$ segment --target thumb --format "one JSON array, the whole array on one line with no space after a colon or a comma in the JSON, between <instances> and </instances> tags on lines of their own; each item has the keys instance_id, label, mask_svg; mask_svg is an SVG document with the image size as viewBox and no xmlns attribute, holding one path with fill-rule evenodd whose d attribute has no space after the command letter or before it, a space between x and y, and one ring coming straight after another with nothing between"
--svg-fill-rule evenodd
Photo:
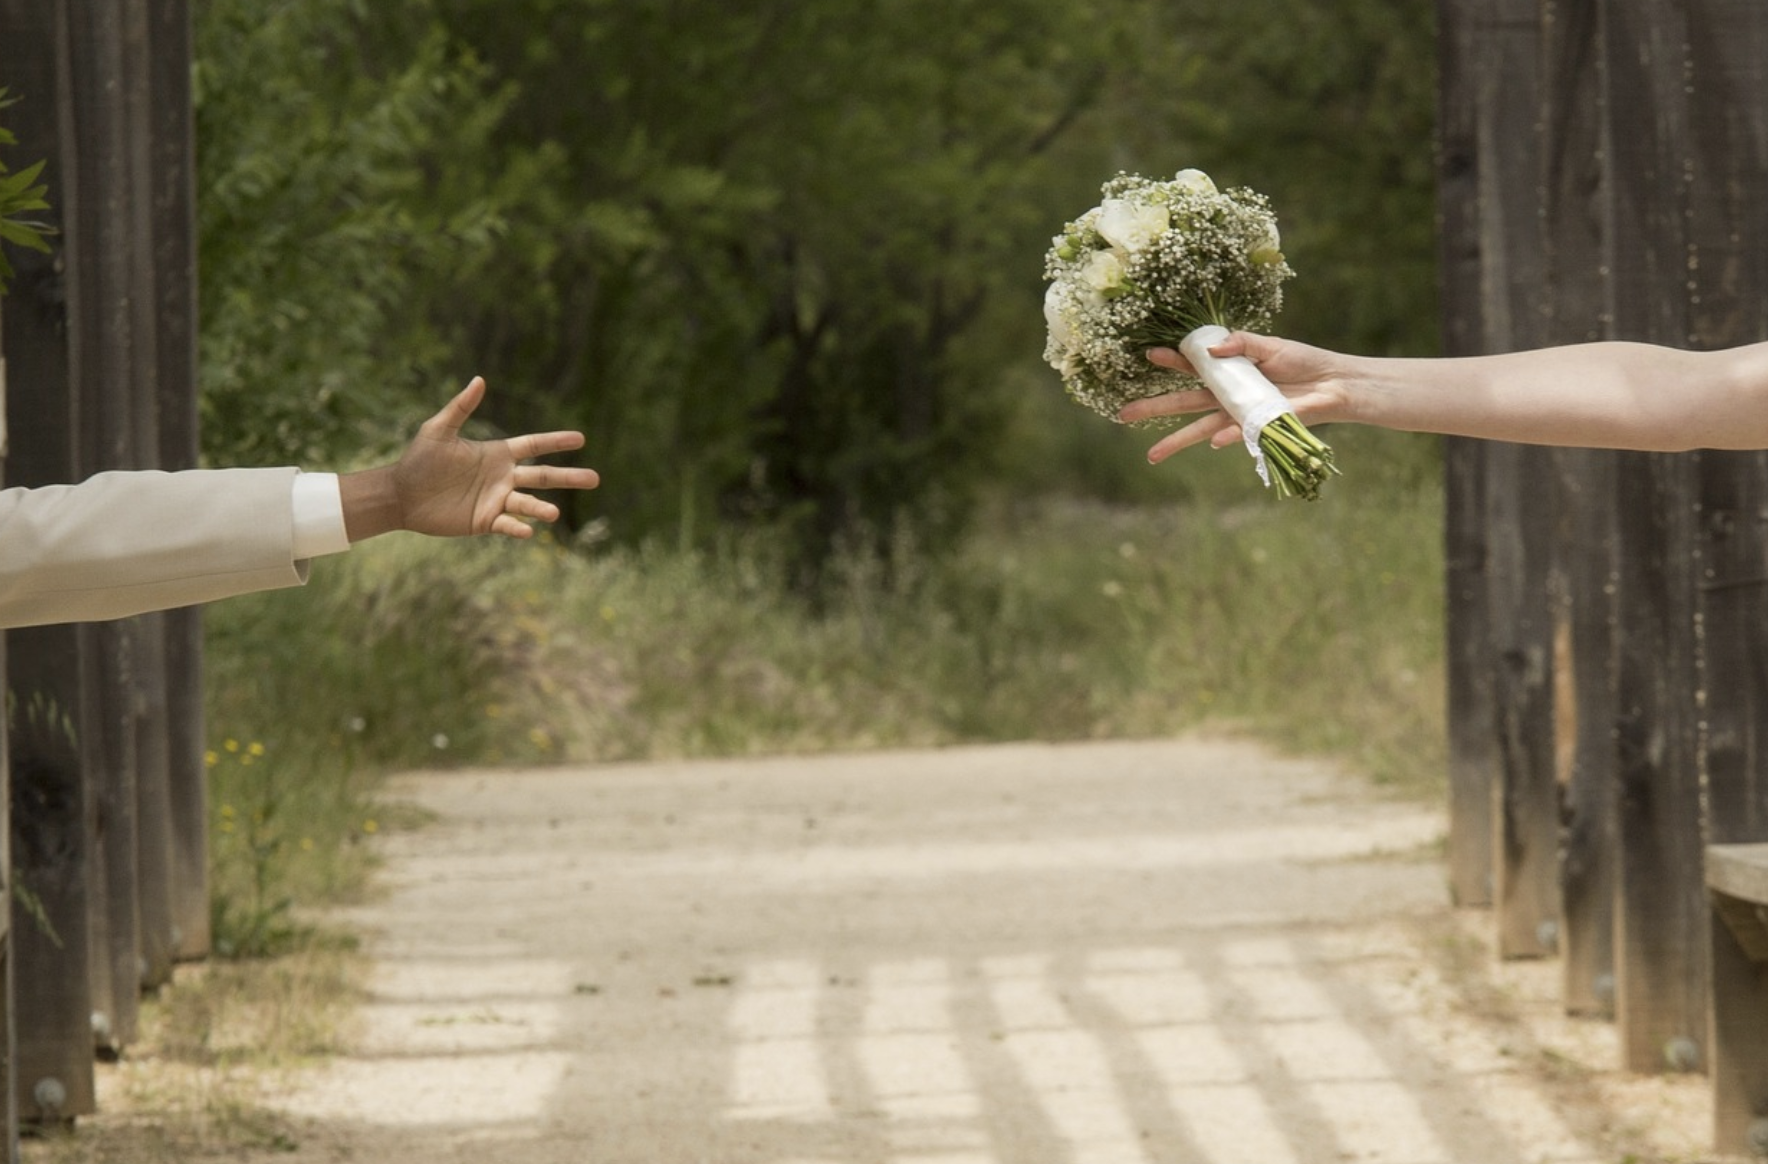
<instances>
[{"instance_id":1,"label":"thumb","mask_svg":"<svg viewBox=\"0 0 1768 1164\"><path fill-rule=\"evenodd\" d=\"M445 440L456 437L483 400L486 388L485 382L482 377L475 376L460 392L422 426L423 435L432 439Z\"/></svg>"}]
</instances>

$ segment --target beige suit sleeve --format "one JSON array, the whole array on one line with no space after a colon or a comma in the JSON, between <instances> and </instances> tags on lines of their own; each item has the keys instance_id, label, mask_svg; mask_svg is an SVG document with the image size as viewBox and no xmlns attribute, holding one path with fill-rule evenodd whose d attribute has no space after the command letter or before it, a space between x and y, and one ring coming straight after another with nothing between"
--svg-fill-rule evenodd
<instances>
[{"instance_id":1,"label":"beige suit sleeve","mask_svg":"<svg viewBox=\"0 0 1768 1164\"><path fill-rule=\"evenodd\" d=\"M305 582L307 563L295 561L291 491L297 470L280 468L104 473L76 486L0 490L0 626L23 626L62 622L105 620Z\"/></svg>"}]
</instances>

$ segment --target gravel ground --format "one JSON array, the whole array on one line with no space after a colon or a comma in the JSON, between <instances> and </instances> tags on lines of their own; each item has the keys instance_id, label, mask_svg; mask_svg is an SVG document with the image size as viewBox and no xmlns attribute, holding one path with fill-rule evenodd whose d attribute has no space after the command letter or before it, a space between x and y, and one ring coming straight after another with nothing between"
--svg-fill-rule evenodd
<instances>
[{"instance_id":1,"label":"gravel ground","mask_svg":"<svg viewBox=\"0 0 1768 1164\"><path fill-rule=\"evenodd\" d=\"M293 1118L299 1147L264 1157L288 1163L473 1164L1162 1164L1533 1164L1705 1159L1705 1081L1618 1075L1612 1026L1560 1016L1554 963L1500 964L1489 953L1486 916L1448 906L1441 863L1442 813L1426 805L1381 799L1330 769L1227 740L1185 739L410 776L394 790L437 814L438 824L386 840L386 895L344 918L367 934L374 988L350 1055L282 1082L267 1101Z\"/></svg>"}]
</instances>

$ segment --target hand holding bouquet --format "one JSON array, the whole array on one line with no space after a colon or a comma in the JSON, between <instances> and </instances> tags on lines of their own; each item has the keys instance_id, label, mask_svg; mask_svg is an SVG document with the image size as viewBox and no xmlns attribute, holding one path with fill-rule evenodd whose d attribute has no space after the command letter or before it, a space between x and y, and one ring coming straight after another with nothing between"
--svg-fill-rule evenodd
<instances>
[{"instance_id":1,"label":"hand holding bouquet","mask_svg":"<svg viewBox=\"0 0 1768 1164\"><path fill-rule=\"evenodd\" d=\"M1233 329L1268 330L1282 302L1281 284L1294 275L1283 257L1274 214L1263 196L1246 189L1219 190L1202 171L1185 170L1166 183L1123 174L1103 185L1101 204L1067 225L1047 256L1045 311L1049 331L1045 354L1074 399L1111 418L1129 401L1195 385L1194 378L1153 366L1145 357L1151 347L1172 347L1183 353L1207 388L1240 425L1260 478L1281 495L1317 499L1322 481L1338 472L1330 449L1303 426L1282 394L1244 356L1218 360L1207 352Z\"/></svg>"}]
</instances>

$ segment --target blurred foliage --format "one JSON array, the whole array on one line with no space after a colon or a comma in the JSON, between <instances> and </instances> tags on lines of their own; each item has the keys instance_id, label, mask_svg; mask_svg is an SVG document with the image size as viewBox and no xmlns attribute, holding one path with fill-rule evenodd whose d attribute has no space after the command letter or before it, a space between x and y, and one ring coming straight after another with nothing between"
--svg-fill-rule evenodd
<instances>
[{"instance_id":1,"label":"blurred foliage","mask_svg":"<svg viewBox=\"0 0 1768 1164\"><path fill-rule=\"evenodd\" d=\"M1176 112L1198 164L1229 183L1250 185L1270 195L1283 219L1284 250L1298 272L1280 325L1296 338L1374 355L1431 355L1437 350L1434 141L1437 78L1434 4L1417 0L1338 0L1329 6L1285 0L1184 0L1168 7L1184 11L1197 71Z\"/></svg>"},{"instance_id":2,"label":"blurred foliage","mask_svg":"<svg viewBox=\"0 0 1768 1164\"><path fill-rule=\"evenodd\" d=\"M4 161L0 161L0 243L7 243L40 251L50 250L45 237L48 226L24 215L48 209L47 187L39 181L45 162L38 161L17 172L10 172ZM0 246L0 295L4 295L13 271L4 248ZM10 132L0 125L0 146L15 145L18 139ZM9 97L7 88L0 86L0 110L17 102L17 98Z\"/></svg>"},{"instance_id":3,"label":"blurred foliage","mask_svg":"<svg viewBox=\"0 0 1768 1164\"><path fill-rule=\"evenodd\" d=\"M1120 168L1158 175L1194 165L1273 196L1297 279L1283 330L1356 351L1428 353L1435 333L1432 223L1433 9L1428 0L1167 0L1098 5L1077 0L771 0L738 6L703 0L200 0L198 14L205 395L211 456L233 460L340 460L396 433L474 371L492 381L488 415L502 427L584 427L608 487L568 502L568 525L694 547L734 521L783 531L803 565L911 519L932 545L962 524L980 483L999 478L1017 490L1117 491L1122 484L1084 450L1117 442L1094 417L1045 405L1061 389L1041 365L1040 262L1048 238ZM1059 478L1007 447L1027 437L1073 467Z\"/></svg>"},{"instance_id":4,"label":"blurred foliage","mask_svg":"<svg viewBox=\"0 0 1768 1164\"><path fill-rule=\"evenodd\" d=\"M475 164L501 113L481 70L455 52L420 4L392 3L403 25L377 40L367 24L379 7L362 0L198 0L194 80L199 158L199 273L202 297L201 374L205 454L222 464L333 463L384 448L443 399L438 378L458 378L462 347L436 331L437 309L496 258L500 215L496 178Z\"/></svg>"}]
</instances>

